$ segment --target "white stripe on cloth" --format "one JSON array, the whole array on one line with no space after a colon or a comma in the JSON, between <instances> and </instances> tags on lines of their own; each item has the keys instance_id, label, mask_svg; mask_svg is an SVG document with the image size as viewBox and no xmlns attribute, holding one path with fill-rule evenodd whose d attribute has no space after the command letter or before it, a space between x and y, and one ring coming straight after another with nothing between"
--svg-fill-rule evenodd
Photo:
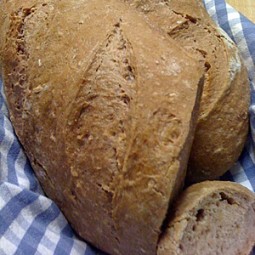
<instances>
[{"instance_id":1,"label":"white stripe on cloth","mask_svg":"<svg viewBox=\"0 0 255 255\"><path fill-rule=\"evenodd\" d=\"M4 87L2 83L1 86L0 92L3 99L3 103L1 107L1 113L2 113L6 116L8 117L9 115L8 110L6 104L6 97L4 91Z\"/></svg>"},{"instance_id":2,"label":"white stripe on cloth","mask_svg":"<svg viewBox=\"0 0 255 255\"><path fill-rule=\"evenodd\" d=\"M231 169L230 171L235 181L235 182L239 183L244 186L248 188L249 190L253 190L252 186L248 179L248 178L245 173L244 169L242 167L238 161Z\"/></svg>"},{"instance_id":3,"label":"white stripe on cloth","mask_svg":"<svg viewBox=\"0 0 255 255\"><path fill-rule=\"evenodd\" d=\"M20 192L20 190L18 189L12 189L11 187L11 191L8 186L8 184L7 186L4 182L0 182L0 211L12 198L13 197L19 194Z\"/></svg>"},{"instance_id":4,"label":"white stripe on cloth","mask_svg":"<svg viewBox=\"0 0 255 255\"><path fill-rule=\"evenodd\" d=\"M1 237L0 238L0 255L11 255L15 253L16 249L17 249L16 244L14 244L10 241L4 236L3 236Z\"/></svg>"},{"instance_id":5,"label":"white stripe on cloth","mask_svg":"<svg viewBox=\"0 0 255 255\"><path fill-rule=\"evenodd\" d=\"M0 175L0 180L3 181L8 181L8 172L7 157L10 149L14 141L14 139L13 130L9 120L8 119L4 117L3 122L3 127L5 132L4 136L3 141L0 141L1 142L0 151L0 164L1 168Z\"/></svg>"},{"instance_id":6,"label":"white stripe on cloth","mask_svg":"<svg viewBox=\"0 0 255 255\"><path fill-rule=\"evenodd\" d=\"M37 251L35 255L44 254L54 254L53 250L54 251L61 237L61 230L66 227L67 223L68 222L64 219L62 214L59 214L57 218L50 223L47 228L42 239L41 240L38 246Z\"/></svg>"},{"instance_id":7,"label":"white stripe on cloth","mask_svg":"<svg viewBox=\"0 0 255 255\"><path fill-rule=\"evenodd\" d=\"M251 132L251 133L253 141L255 141L255 126L251 125L250 124ZM255 116L255 105L252 105L250 108L250 114L254 114L252 115ZM254 151L250 154L253 154L254 157Z\"/></svg>"},{"instance_id":8,"label":"white stripe on cloth","mask_svg":"<svg viewBox=\"0 0 255 255\"><path fill-rule=\"evenodd\" d=\"M39 198L35 200L32 204L30 204L22 209L19 214L11 224L7 230L4 235L6 238L10 237L12 238L15 232L15 235L19 241L20 243L30 226L30 222L34 222L32 221L41 213L46 210L50 207L52 203L49 199L41 197L39 200ZM15 244L17 250L19 243L16 242ZM1 244L0 242L0 247L2 244L4 248L5 244L5 243ZM8 240L11 242L12 240Z\"/></svg>"},{"instance_id":9,"label":"white stripe on cloth","mask_svg":"<svg viewBox=\"0 0 255 255\"><path fill-rule=\"evenodd\" d=\"M17 158L15 162L15 168L17 176L18 184L19 187L29 189L30 185L30 182L26 175L24 171L26 163L26 156L24 154L23 150L20 150L20 151Z\"/></svg>"},{"instance_id":10,"label":"white stripe on cloth","mask_svg":"<svg viewBox=\"0 0 255 255\"><path fill-rule=\"evenodd\" d=\"M217 25L218 19L217 21L217 16L216 7L214 1L208 0L204 0L207 11L209 14L213 19L216 23Z\"/></svg>"},{"instance_id":11,"label":"white stripe on cloth","mask_svg":"<svg viewBox=\"0 0 255 255\"><path fill-rule=\"evenodd\" d=\"M77 238L74 242L74 246L73 244L71 251L70 252L71 255L81 255L81 251L84 251L83 255L84 254L86 253L87 246L84 242L80 241ZM99 254L94 254L97 255L101 255Z\"/></svg>"},{"instance_id":12,"label":"white stripe on cloth","mask_svg":"<svg viewBox=\"0 0 255 255\"><path fill-rule=\"evenodd\" d=\"M244 35L242 25L240 18L240 14L236 11L229 5L227 3L227 10L228 20L230 24L230 28L233 36L234 37L240 52L244 61L244 63L249 72L250 77L255 77L255 71L254 67L253 60L249 52L247 42Z\"/></svg>"},{"instance_id":13,"label":"white stripe on cloth","mask_svg":"<svg viewBox=\"0 0 255 255\"><path fill-rule=\"evenodd\" d=\"M249 147L248 151L252 161L255 166L255 156L254 151L252 146L249 146Z\"/></svg>"}]
</instances>

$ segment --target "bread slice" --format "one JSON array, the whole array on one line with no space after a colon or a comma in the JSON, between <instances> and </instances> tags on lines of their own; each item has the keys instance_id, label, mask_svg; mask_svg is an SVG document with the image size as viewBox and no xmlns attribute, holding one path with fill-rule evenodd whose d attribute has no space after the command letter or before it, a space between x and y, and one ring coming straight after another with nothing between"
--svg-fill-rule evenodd
<instances>
[{"instance_id":1,"label":"bread slice","mask_svg":"<svg viewBox=\"0 0 255 255\"><path fill-rule=\"evenodd\" d=\"M163 235L159 243L158 251L158 255L217 255L249 255L255 243L255 194L242 186L235 183L215 181L211 181L193 185L186 190L177 201L175 214L173 218L170 222L167 230Z\"/></svg>"},{"instance_id":2,"label":"bread slice","mask_svg":"<svg viewBox=\"0 0 255 255\"><path fill-rule=\"evenodd\" d=\"M6 40L2 50L3 68L3 76L10 114L16 132L47 195L56 202L79 235L99 248L113 255L141 254L155 255L159 235L170 203L182 187L196 122L203 81L203 71L195 57L182 49L169 37L146 24L144 16L139 14L120 1L114 0L65 0L59 1L5 0L0 3L9 13L1 34L6 33Z\"/></svg>"},{"instance_id":3,"label":"bread slice","mask_svg":"<svg viewBox=\"0 0 255 255\"><path fill-rule=\"evenodd\" d=\"M233 165L240 155L247 137L248 127L248 109L250 102L250 92L247 72L241 59L237 48L225 32L215 25L204 8L201 0L149 0L145 1L141 0L124 0L130 5L134 7L140 12L146 15L148 24L152 27L157 27L176 41L181 45L189 52L191 51L201 58L201 63L204 67L206 79L200 107L200 113L194 141L189 162L187 181L191 182L196 182L204 180L213 179L222 175Z\"/></svg>"}]
</instances>

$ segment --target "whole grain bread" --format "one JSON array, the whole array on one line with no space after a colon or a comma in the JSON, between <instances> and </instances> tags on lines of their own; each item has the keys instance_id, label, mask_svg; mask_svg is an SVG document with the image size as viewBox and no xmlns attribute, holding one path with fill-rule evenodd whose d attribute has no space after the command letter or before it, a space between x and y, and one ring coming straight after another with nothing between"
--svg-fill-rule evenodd
<instances>
[{"instance_id":1,"label":"whole grain bread","mask_svg":"<svg viewBox=\"0 0 255 255\"><path fill-rule=\"evenodd\" d=\"M167 230L163 235L159 242L158 255L199 255L203 254L210 255L220 254L229 255L249 255L255 243L255 194L238 184L235 183L216 181L210 182L203 182L192 186L187 189L177 201L175 214L169 225Z\"/></svg>"},{"instance_id":2,"label":"whole grain bread","mask_svg":"<svg viewBox=\"0 0 255 255\"><path fill-rule=\"evenodd\" d=\"M189 52L191 51L201 58L201 63L204 67L205 73L205 84L201 102L199 118L194 141L189 162L187 181L192 182L213 179L220 176L228 170L236 161L240 155L247 137L248 129L248 109L250 102L250 94L247 71L241 59L237 48L225 32L213 23L200 0L124 0L147 17L147 23L152 27L156 27L175 40Z\"/></svg>"},{"instance_id":3,"label":"whole grain bread","mask_svg":"<svg viewBox=\"0 0 255 255\"><path fill-rule=\"evenodd\" d=\"M11 117L16 132L47 195L56 202L79 235L99 248L113 255L141 254L155 255L162 224L166 216L169 205L182 186L193 136L202 88L203 71L194 55L180 48L172 39L146 23L144 15L136 12L119 0L76 0L46 1L26 0L0 1L1 8L5 8L5 19L1 33L6 35L1 47L4 85Z\"/></svg>"}]
</instances>

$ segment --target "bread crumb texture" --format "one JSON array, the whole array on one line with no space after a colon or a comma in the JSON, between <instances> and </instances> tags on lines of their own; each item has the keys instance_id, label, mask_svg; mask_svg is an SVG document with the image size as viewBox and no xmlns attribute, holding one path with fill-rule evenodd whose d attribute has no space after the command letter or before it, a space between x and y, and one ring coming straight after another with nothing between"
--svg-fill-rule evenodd
<instances>
[{"instance_id":1,"label":"bread crumb texture","mask_svg":"<svg viewBox=\"0 0 255 255\"><path fill-rule=\"evenodd\" d=\"M255 194L240 185L232 183L215 181L216 182L205 182L192 186L185 191L178 201L175 214L167 229L159 243L158 255L184 255L204 254L213 255L217 254L236 255L240 254L249 255L255 243Z\"/></svg>"}]
</instances>

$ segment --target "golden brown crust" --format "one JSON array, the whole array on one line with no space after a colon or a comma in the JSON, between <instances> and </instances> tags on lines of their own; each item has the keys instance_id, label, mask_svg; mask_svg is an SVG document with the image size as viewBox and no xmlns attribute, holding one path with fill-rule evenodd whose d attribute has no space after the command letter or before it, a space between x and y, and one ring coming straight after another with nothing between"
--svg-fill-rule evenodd
<instances>
[{"instance_id":1,"label":"golden brown crust","mask_svg":"<svg viewBox=\"0 0 255 255\"><path fill-rule=\"evenodd\" d=\"M183 192L183 194L178 198L175 209L175 213L169 224L168 228L164 233L159 243L158 255L181 255L194 254L194 248L196 254L200 254L206 251L206 254L248 255L255 243L254 230L255 232L255 196L252 192L240 185L235 183L218 181L209 181L193 185Z\"/></svg>"},{"instance_id":2,"label":"golden brown crust","mask_svg":"<svg viewBox=\"0 0 255 255\"><path fill-rule=\"evenodd\" d=\"M146 15L147 21L151 27L156 27L167 34L190 52L196 53L205 69L206 79L200 107L200 113L194 141L189 162L188 181L193 182L209 179L213 179L220 176L230 168L238 158L243 148L248 132L248 109L250 102L250 93L247 72L240 58L237 48L225 33L213 23L200 0L173 0L169 1L155 0L124 0Z\"/></svg>"},{"instance_id":3,"label":"golden brown crust","mask_svg":"<svg viewBox=\"0 0 255 255\"><path fill-rule=\"evenodd\" d=\"M2 6L12 4L5 28L6 40L4 44L3 59L5 88L12 121L19 137L41 183L48 196L55 200L73 226L81 236L103 250L112 254L155 254L159 233L170 202L182 185L194 131L194 125L198 109L198 102L201 92L203 71L196 60L190 57L169 38L145 24L143 15L139 15L118 0L105 0L21 1L1 1Z\"/></svg>"}]
</instances>

